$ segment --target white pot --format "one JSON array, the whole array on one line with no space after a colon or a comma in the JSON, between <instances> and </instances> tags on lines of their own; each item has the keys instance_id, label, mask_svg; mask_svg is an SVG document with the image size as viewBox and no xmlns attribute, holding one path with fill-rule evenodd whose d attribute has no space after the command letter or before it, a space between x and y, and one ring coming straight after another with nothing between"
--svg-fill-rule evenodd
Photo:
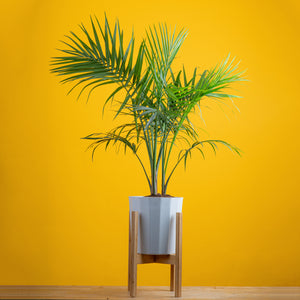
<instances>
[{"instance_id":1,"label":"white pot","mask_svg":"<svg viewBox=\"0 0 300 300\"><path fill-rule=\"evenodd\" d=\"M132 211L138 211L139 215L138 230L138 253L145 254L157 254L155 255L171 254L175 254L176 234L176 212L182 212L182 207L183 197L155 197L133 196L129 197L130 211L130 219Z\"/></svg>"}]
</instances>

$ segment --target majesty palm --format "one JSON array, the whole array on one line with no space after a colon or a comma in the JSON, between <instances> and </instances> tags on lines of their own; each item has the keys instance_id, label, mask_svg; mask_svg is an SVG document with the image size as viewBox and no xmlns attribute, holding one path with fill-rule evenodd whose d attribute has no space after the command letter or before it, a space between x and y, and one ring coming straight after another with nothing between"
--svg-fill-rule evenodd
<instances>
[{"instance_id":1,"label":"majesty palm","mask_svg":"<svg viewBox=\"0 0 300 300\"><path fill-rule=\"evenodd\" d=\"M222 144L238 154L240 149L220 140L201 140L188 116L197 109L201 110L201 102L204 97L220 101L237 97L226 92L231 83L243 80L240 73L235 72L237 67L228 56L223 62L212 69L199 74L196 67L190 77L183 66L181 71L175 72L172 68L172 64L187 35L187 31L183 29L178 32L171 30L165 25L151 26L146 32L146 37L138 46L137 53L134 53L135 45L134 33L125 47L123 33L117 20L112 30L105 16L105 23L102 27L97 18L91 18L91 28L90 33L84 25L80 25L81 31L80 37L71 31L63 42L66 48L61 50L61 56L54 57L52 63L52 72L64 77L61 83L74 82L71 92L75 87L81 88L78 98L86 89L89 97L93 90L103 85L112 84L115 88L109 97L105 101L104 105L111 101L118 105L116 117L122 114L128 116L128 123L119 126L106 133L96 133L88 135L85 139L91 140L92 154L101 145L123 145L134 153L142 167L150 189L151 195L158 195L158 172L161 171L161 195L166 195L168 184L175 170L181 162L185 163L193 150L197 148L204 157L203 146L208 143L215 153L218 144ZM142 144L146 149L149 160L149 167L143 162L139 154ZM178 147L185 145L179 152L174 165L170 166L170 158L175 155L174 145ZM181 139L185 143L178 143Z\"/></svg>"}]
</instances>

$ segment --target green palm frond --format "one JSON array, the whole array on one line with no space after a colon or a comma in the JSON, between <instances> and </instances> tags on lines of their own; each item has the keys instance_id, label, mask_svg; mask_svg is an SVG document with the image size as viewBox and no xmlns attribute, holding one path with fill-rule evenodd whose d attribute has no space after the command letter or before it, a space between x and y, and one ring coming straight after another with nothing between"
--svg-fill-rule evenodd
<instances>
[{"instance_id":1,"label":"green palm frond","mask_svg":"<svg viewBox=\"0 0 300 300\"><path fill-rule=\"evenodd\" d=\"M149 185L150 190L151 188L151 183L144 165L138 154L138 150L141 144L136 144L131 142L132 138L128 133L124 136L121 135L122 131L123 131L124 127L132 127L132 124L128 124L116 128L110 132L106 133L94 133L87 136L82 139L92 140L92 142L87 149L92 149L92 160L94 157L95 152L99 146L104 146L106 150L110 145L117 147L119 151L121 146L123 146L125 154L127 149L130 149L135 156L137 157L145 175ZM133 129L131 128L129 132Z\"/></svg>"},{"instance_id":2,"label":"green palm frond","mask_svg":"<svg viewBox=\"0 0 300 300\"><path fill-rule=\"evenodd\" d=\"M205 159L205 155L203 151L203 148L205 144L206 144L210 145L213 150L213 151L216 155L216 150L218 149L217 144L221 144L228 148L231 151L241 156L242 151L237 147L226 142L221 140L206 140L202 141L198 141L193 144L190 148L181 150L178 155L177 161L170 174L166 181L165 188L166 189L171 178L174 172L178 166L183 160L184 162L184 166L186 169L187 160L190 156L191 159L191 154L193 150L198 150L201 154L203 158L204 159Z\"/></svg>"},{"instance_id":3,"label":"green palm frond","mask_svg":"<svg viewBox=\"0 0 300 300\"><path fill-rule=\"evenodd\" d=\"M106 16L103 28L96 17L94 19L91 17L92 34L89 34L83 24L80 25L81 33L84 37L81 37L73 32L66 36L67 41L62 41L68 48L59 50L65 55L52 58L52 72L59 76L63 76L62 83L75 83L70 91L77 87L81 87L78 97L86 90L89 90L88 98L94 89L103 85L110 84L118 85L113 92L108 98L107 101L112 99L119 91L126 90L126 101L130 100L132 95L137 92L139 87L141 87L141 80L144 57L144 50L143 42L140 44L137 56L134 62L134 36L132 35L128 44L124 46L123 32L120 28L119 22L117 20L113 30L111 29Z\"/></svg>"},{"instance_id":4,"label":"green palm frond","mask_svg":"<svg viewBox=\"0 0 300 300\"><path fill-rule=\"evenodd\" d=\"M183 29L176 33L176 28L172 31L168 29L166 25L160 24L158 30L156 26L150 27L146 33L147 37L147 41L145 49L146 57L154 79L156 83L158 90L163 87L166 83L166 77L174 60L174 59L185 39L187 35L187 31Z\"/></svg>"},{"instance_id":5,"label":"green palm frond","mask_svg":"<svg viewBox=\"0 0 300 300\"><path fill-rule=\"evenodd\" d=\"M92 157L98 147L102 145L106 149L110 146L123 147L125 152L128 148L138 159L142 167L148 182L151 194L158 194L158 170L161 169L161 193L165 195L168 184L176 168L182 161L185 165L193 150L197 150L205 157L203 146L207 143L215 153L219 144L223 144L236 154L240 154L240 149L220 140L209 140L201 141L198 128L193 125L190 117L193 112L199 110L201 119L203 102L216 101L221 104L231 103L237 96L227 92L234 83L244 80L242 72L237 72L238 64L229 55L222 62L211 69L200 73L196 67L190 76L184 66L178 72L174 71L172 65L187 35L185 28L179 30L168 28L166 24L149 27L146 33L146 38L138 46L135 53L135 40L133 31L128 43L124 43L124 35L118 20L111 27L106 17L102 26L96 17L91 17L89 29L81 24L79 33L70 32L63 42L64 48L59 50L61 55L53 58L51 62L51 72L63 78L60 82L72 84L69 93L78 88L78 98L87 91L87 101L92 92L99 87L108 84L113 85L114 89L103 103L103 111L109 102L114 102L117 106L115 117L123 115L131 120L115 128L107 133L95 133L83 138L91 141ZM150 172L148 172L138 154L141 145L144 145L148 155ZM169 170L169 161L174 152L179 152L175 166Z\"/></svg>"}]
</instances>

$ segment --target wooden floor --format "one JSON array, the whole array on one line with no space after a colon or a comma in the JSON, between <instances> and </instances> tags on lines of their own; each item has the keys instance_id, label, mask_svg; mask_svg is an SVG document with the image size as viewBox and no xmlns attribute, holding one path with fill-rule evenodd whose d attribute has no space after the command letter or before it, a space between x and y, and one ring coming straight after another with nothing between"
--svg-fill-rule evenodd
<instances>
[{"instance_id":1,"label":"wooden floor","mask_svg":"<svg viewBox=\"0 0 300 300\"><path fill-rule=\"evenodd\" d=\"M106 299L131 299L127 287L105 286L0 286L0 299ZM206 300L211 299L234 300L300 300L300 287L183 287L181 299L197 299ZM174 299L174 292L170 292L168 287L138 287L136 299Z\"/></svg>"}]
</instances>

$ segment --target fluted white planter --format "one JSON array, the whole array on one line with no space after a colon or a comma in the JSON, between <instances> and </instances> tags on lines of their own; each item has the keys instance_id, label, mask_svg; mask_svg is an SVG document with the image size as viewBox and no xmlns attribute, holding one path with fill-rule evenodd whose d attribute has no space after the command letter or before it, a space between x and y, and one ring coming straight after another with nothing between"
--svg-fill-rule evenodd
<instances>
[{"instance_id":1,"label":"fluted white planter","mask_svg":"<svg viewBox=\"0 0 300 300\"><path fill-rule=\"evenodd\" d=\"M155 197L133 196L129 197L130 211L130 217L132 211L138 211L139 215L138 238L138 253L145 254L157 254L155 255L171 254L175 254L176 232L176 212L182 212L182 207L183 197Z\"/></svg>"}]
</instances>

